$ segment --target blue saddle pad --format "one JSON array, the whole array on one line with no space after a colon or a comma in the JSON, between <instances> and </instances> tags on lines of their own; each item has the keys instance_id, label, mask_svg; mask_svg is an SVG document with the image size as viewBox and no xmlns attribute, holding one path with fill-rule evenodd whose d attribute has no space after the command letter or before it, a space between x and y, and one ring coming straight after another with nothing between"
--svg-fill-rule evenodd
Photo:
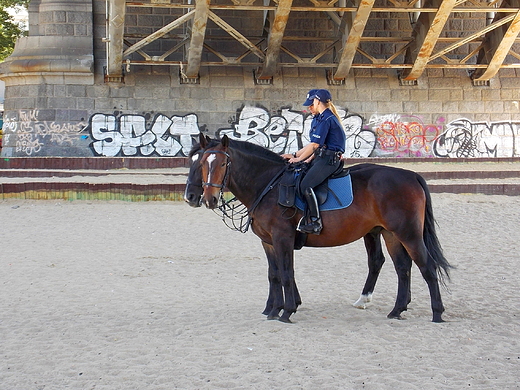
<instances>
[{"instance_id":1,"label":"blue saddle pad","mask_svg":"<svg viewBox=\"0 0 520 390\"><path fill-rule=\"evenodd\" d=\"M324 204L320 205L319 208L322 211L336 210L345 208L351 205L353 198L351 175L349 175L339 178L329 179L328 184L329 187L327 199ZM301 210L305 210L306 206L306 201L298 196L296 196L295 206Z\"/></svg>"}]
</instances>

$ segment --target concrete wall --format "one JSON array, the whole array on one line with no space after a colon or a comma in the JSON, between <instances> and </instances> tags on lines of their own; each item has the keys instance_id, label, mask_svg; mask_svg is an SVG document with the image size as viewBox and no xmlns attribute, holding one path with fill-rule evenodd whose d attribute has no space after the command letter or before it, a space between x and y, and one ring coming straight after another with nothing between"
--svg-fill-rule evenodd
<instances>
[{"instance_id":1,"label":"concrete wall","mask_svg":"<svg viewBox=\"0 0 520 390\"><path fill-rule=\"evenodd\" d=\"M520 80L515 69L504 69L485 87L473 86L466 70L427 70L415 86L400 86L395 70L353 70L343 86L329 86L322 68L282 68L274 78L272 85L255 85L252 67L201 67L199 85L180 84L179 66L132 66L125 76L123 85L104 83L105 49L105 1L79 0L70 1L32 0L30 11L30 36L19 41L12 57L0 67L0 73L6 84L4 139L3 156L184 156L191 147L192 137L202 130L211 135L226 133L233 137L259 143L279 152L291 152L306 142L309 119L301 104L310 88L329 88L336 106L341 107L348 139L348 157L386 156L403 157L520 157ZM171 19L176 11L146 13L138 8L127 10L127 29L151 31ZM324 14L310 20L301 12L292 18L287 29L312 31L318 36L331 29L330 22ZM400 19L382 19L367 26L375 32L393 29L410 36L410 22ZM453 35L464 29L464 23L484 23L470 18L450 21ZM381 47L381 53L391 52L393 48ZM247 24L252 29L259 28L257 23Z\"/></svg>"}]
</instances>

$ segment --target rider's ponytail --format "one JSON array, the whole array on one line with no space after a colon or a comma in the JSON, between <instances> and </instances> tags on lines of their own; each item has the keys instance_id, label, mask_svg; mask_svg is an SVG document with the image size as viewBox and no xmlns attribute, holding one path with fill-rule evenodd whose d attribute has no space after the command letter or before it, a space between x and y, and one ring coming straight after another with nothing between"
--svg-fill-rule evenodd
<instances>
[{"instance_id":1,"label":"rider's ponytail","mask_svg":"<svg viewBox=\"0 0 520 390\"><path fill-rule=\"evenodd\" d=\"M318 90L311 90L311 92L314 92L314 98L318 99L326 108L330 109L337 119L341 127L344 130L343 126L342 121L335 106L332 102L332 98L331 94L328 90L324 89L320 89Z\"/></svg>"},{"instance_id":2,"label":"rider's ponytail","mask_svg":"<svg viewBox=\"0 0 520 390\"><path fill-rule=\"evenodd\" d=\"M334 104L330 100L324 105L328 108L329 108L336 117L337 118L339 123L343 129L344 130L342 122L342 119L341 119L337 110Z\"/></svg>"}]
</instances>

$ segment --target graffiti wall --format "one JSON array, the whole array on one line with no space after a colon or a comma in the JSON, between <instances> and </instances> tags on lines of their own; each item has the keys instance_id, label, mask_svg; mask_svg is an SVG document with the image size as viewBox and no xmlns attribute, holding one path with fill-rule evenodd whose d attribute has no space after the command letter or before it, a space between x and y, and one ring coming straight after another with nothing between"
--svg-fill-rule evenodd
<instances>
[{"instance_id":1,"label":"graffiti wall","mask_svg":"<svg viewBox=\"0 0 520 390\"><path fill-rule=\"evenodd\" d=\"M471 122L470 120L462 118L451 122L447 124L443 133L436 137L433 144L436 157L465 158L469 158L490 157L494 158L501 157L516 157L520 156L520 122L497 122L493 123Z\"/></svg>"},{"instance_id":2,"label":"graffiti wall","mask_svg":"<svg viewBox=\"0 0 520 390\"><path fill-rule=\"evenodd\" d=\"M3 146L9 145L13 145L14 155L21 156L35 156L44 154L43 149L50 147L72 147L77 145L78 139L87 139L88 135L83 134L87 124L83 122L70 123L66 122L39 120L40 114L38 110L20 110L14 115L7 114L4 118L3 131Z\"/></svg>"},{"instance_id":3,"label":"graffiti wall","mask_svg":"<svg viewBox=\"0 0 520 390\"><path fill-rule=\"evenodd\" d=\"M187 156L199 133L206 130L206 125L201 125L197 114L193 113L184 116L159 114L135 115L115 112L110 114L97 113L88 118L88 123L78 122L73 123L39 120L39 112L35 111L20 111L14 115L4 118L4 146L8 144L17 156L50 155L44 151L50 144L54 147L82 149L79 155L100 156L145 156L178 157ZM375 114L368 118L339 109L347 140L346 157L354 158L373 157L492 158L520 156L520 122L473 122L465 117L447 123L440 117L436 123L425 123L420 116L398 114L382 115ZM237 110L236 115L228 119L228 126L206 132L211 136L221 136L225 134L232 138L256 143L279 153L292 153L307 143L312 118L309 113L283 108L274 113L260 106L246 106Z\"/></svg>"},{"instance_id":4,"label":"graffiti wall","mask_svg":"<svg viewBox=\"0 0 520 390\"><path fill-rule=\"evenodd\" d=\"M148 156L152 155L167 156L187 156L195 139L201 130L196 114L168 117L162 114L150 118L140 115L128 115L96 114L90 118L88 129L92 140L91 145L94 155L105 156ZM309 114L288 109L282 109L273 116L265 108L246 106L237 111L237 116L229 119L230 127L216 130L216 135L221 136L225 134L232 138L256 143L279 153L292 153L308 142L308 135L312 118ZM363 119L358 115L349 115L344 111L340 111L347 138L347 149L352 157L369 157L376 146L376 137L373 131L363 128Z\"/></svg>"}]
</instances>

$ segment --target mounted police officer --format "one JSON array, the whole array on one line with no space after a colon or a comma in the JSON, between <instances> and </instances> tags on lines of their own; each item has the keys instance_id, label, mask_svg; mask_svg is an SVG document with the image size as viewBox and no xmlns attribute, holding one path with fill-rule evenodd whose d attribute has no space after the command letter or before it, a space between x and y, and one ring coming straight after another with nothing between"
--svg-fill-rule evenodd
<instances>
[{"instance_id":1,"label":"mounted police officer","mask_svg":"<svg viewBox=\"0 0 520 390\"><path fill-rule=\"evenodd\" d=\"M292 155L288 154L283 155L290 163L307 162L311 164L300 184L300 190L304 197L309 211L309 219L302 218L296 230L309 234L321 234L322 224L317 199L313 189L326 180L331 174L340 169L343 163L341 159L342 155L345 151L346 136L340 118L332 101L330 92L325 89L314 89L308 92L307 98L303 105L308 106L310 111L314 116L309 134L310 142Z\"/></svg>"}]
</instances>

